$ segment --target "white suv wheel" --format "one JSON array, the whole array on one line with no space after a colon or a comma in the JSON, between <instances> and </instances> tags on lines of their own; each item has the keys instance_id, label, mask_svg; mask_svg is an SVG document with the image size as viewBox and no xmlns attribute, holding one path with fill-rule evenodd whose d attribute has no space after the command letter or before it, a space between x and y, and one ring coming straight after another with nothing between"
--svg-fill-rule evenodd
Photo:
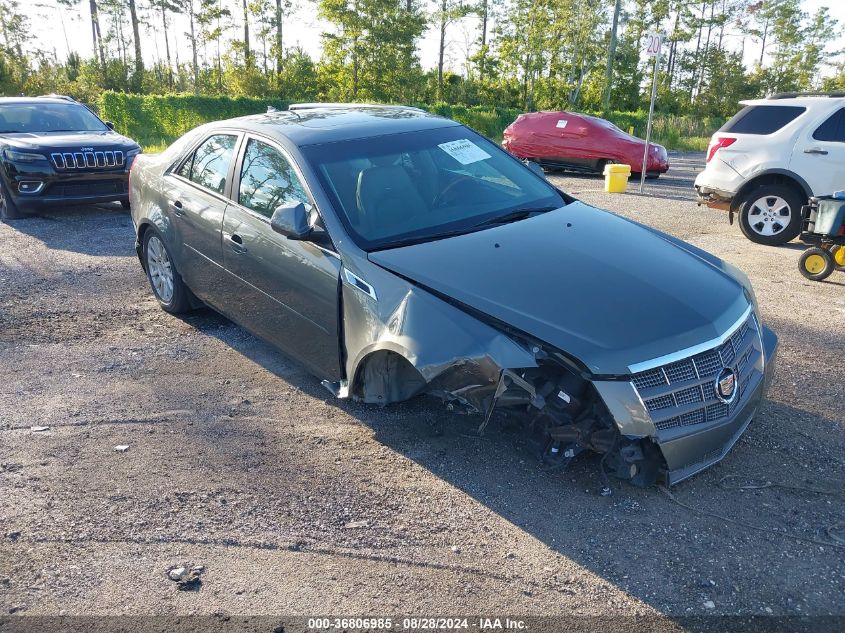
<instances>
[{"instance_id":1,"label":"white suv wheel","mask_svg":"<svg viewBox=\"0 0 845 633\"><path fill-rule=\"evenodd\" d=\"M748 213L748 222L751 229L762 236L770 237L779 234L789 226L792 212L789 204L782 198L778 196L765 196L756 200L751 206Z\"/></svg>"},{"instance_id":2,"label":"white suv wheel","mask_svg":"<svg viewBox=\"0 0 845 633\"><path fill-rule=\"evenodd\" d=\"M800 210L806 199L796 188L785 184L772 184L760 185L743 195L738 207L740 228L745 236L753 242L771 246L781 245L797 237L800 232L802 218Z\"/></svg>"}]
</instances>

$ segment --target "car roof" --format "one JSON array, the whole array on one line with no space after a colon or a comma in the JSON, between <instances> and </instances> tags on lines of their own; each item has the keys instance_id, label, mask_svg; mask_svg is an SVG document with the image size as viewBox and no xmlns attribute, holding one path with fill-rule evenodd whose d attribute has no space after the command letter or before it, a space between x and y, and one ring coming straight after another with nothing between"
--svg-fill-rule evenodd
<instances>
[{"instance_id":1,"label":"car roof","mask_svg":"<svg viewBox=\"0 0 845 633\"><path fill-rule=\"evenodd\" d=\"M42 97L0 97L0 105L7 104L34 105L47 103L83 105L78 102L70 98L57 96L58 97L49 97L46 96Z\"/></svg>"},{"instance_id":2,"label":"car roof","mask_svg":"<svg viewBox=\"0 0 845 633\"><path fill-rule=\"evenodd\" d=\"M220 125L238 127L267 134L283 136L298 146L312 145L461 125L455 121L427 113L419 109L399 106L339 104L307 104L306 107L285 111L273 111L219 122Z\"/></svg>"},{"instance_id":3,"label":"car roof","mask_svg":"<svg viewBox=\"0 0 845 633\"><path fill-rule=\"evenodd\" d=\"M823 107L835 104L841 105L845 97L825 95L820 94L813 96L808 95L804 96L754 99L740 101L739 103L744 106L800 106L808 108L819 106Z\"/></svg>"}]
</instances>

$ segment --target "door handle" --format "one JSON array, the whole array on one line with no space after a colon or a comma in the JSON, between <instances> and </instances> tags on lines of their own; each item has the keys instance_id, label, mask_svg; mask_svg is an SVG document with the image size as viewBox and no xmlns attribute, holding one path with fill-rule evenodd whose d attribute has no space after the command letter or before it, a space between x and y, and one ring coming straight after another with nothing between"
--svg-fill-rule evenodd
<instances>
[{"instance_id":1,"label":"door handle","mask_svg":"<svg viewBox=\"0 0 845 633\"><path fill-rule=\"evenodd\" d=\"M804 153L809 154L827 155L828 151L818 147L812 147L804 150Z\"/></svg>"},{"instance_id":2,"label":"door handle","mask_svg":"<svg viewBox=\"0 0 845 633\"><path fill-rule=\"evenodd\" d=\"M185 211L182 203L180 200L176 200L171 203L174 213L178 217L182 217L185 213Z\"/></svg>"},{"instance_id":3,"label":"door handle","mask_svg":"<svg viewBox=\"0 0 845 633\"><path fill-rule=\"evenodd\" d=\"M233 234L228 237L230 247L232 251L238 254L242 254L247 252L247 248L243 246L243 240L239 234Z\"/></svg>"}]
</instances>

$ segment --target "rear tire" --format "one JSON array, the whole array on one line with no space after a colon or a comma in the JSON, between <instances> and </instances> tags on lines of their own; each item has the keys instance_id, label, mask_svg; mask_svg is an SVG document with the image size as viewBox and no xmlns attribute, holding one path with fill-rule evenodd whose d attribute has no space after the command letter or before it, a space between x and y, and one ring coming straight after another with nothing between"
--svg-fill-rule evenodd
<instances>
[{"instance_id":1,"label":"rear tire","mask_svg":"<svg viewBox=\"0 0 845 633\"><path fill-rule=\"evenodd\" d=\"M764 184L753 189L744 195L738 206L740 228L745 236L753 242L764 245L775 246L785 244L799 235L802 223L801 207L807 200L794 188L786 185Z\"/></svg>"},{"instance_id":2,"label":"rear tire","mask_svg":"<svg viewBox=\"0 0 845 633\"><path fill-rule=\"evenodd\" d=\"M21 212L10 196L4 183L0 180L0 221L6 221L18 219L25 217L25 213Z\"/></svg>"},{"instance_id":3,"label":"rear tire","mask_svg":"<svg viewBox=\"0 0 845 633\"><path fill-rule=\"evenodd\" d=\"M143 244L144 266L147 273L147 277L155 297L164 311L178 315L191 309L189 288L184 284L161 234L156 229L150 228L144 233Z\"/></svg>"},{"instance_id":4,"label":"rear tire","mask_svg":"<svg viewBox=\"0 0 845 633\"><path fill-rule=\"evenodd\" d=\"M812 247L804 251L799 260L799 269L802 275L806 278L813 281L822 281L831 275L835 268L835 263L832 255L828 250L818 247Z\"/></svg>"}]
</instances>

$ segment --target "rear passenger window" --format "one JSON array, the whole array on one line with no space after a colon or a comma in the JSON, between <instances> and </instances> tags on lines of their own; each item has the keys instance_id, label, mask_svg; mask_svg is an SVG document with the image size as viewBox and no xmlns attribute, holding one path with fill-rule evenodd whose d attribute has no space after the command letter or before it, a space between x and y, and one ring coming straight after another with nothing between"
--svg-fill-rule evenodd
<instances>
[{"instance_id":1,"label":"rear passenger window","mask_svg":"<svg viewBox=\"0 0 845 633\"><path fill-rule=\"evenodd\" d=\"M826 120L822 125L817 128L813 134L813 138L820 141L845 142L845 127L843 124L845 121L845 109L840 109Z\"/></svg>"},{"instance_id":2,"label":"rear passenger window","mask_svg":"<svg viewBox=\"0 0 845 633\"><path fill-rule=\"evenodd\" d=\"M200 145L182 165L177 171L177 174L205 188L218 193L223 193L237 138L235 135L216 135L209 138Z\"/></svg>"},{"instance_id":3,"label":"rear passenger window","mask_svg":"<svg viewBox=\"0 0 845 633\"><path fill-rule=\"evenodd\" d=\"M746 107L729 120L719 131L725 133L764 135L776 132L805 112L806 108L798 106L770 105L758 105Z\"/></svg>"}]
</instances>

